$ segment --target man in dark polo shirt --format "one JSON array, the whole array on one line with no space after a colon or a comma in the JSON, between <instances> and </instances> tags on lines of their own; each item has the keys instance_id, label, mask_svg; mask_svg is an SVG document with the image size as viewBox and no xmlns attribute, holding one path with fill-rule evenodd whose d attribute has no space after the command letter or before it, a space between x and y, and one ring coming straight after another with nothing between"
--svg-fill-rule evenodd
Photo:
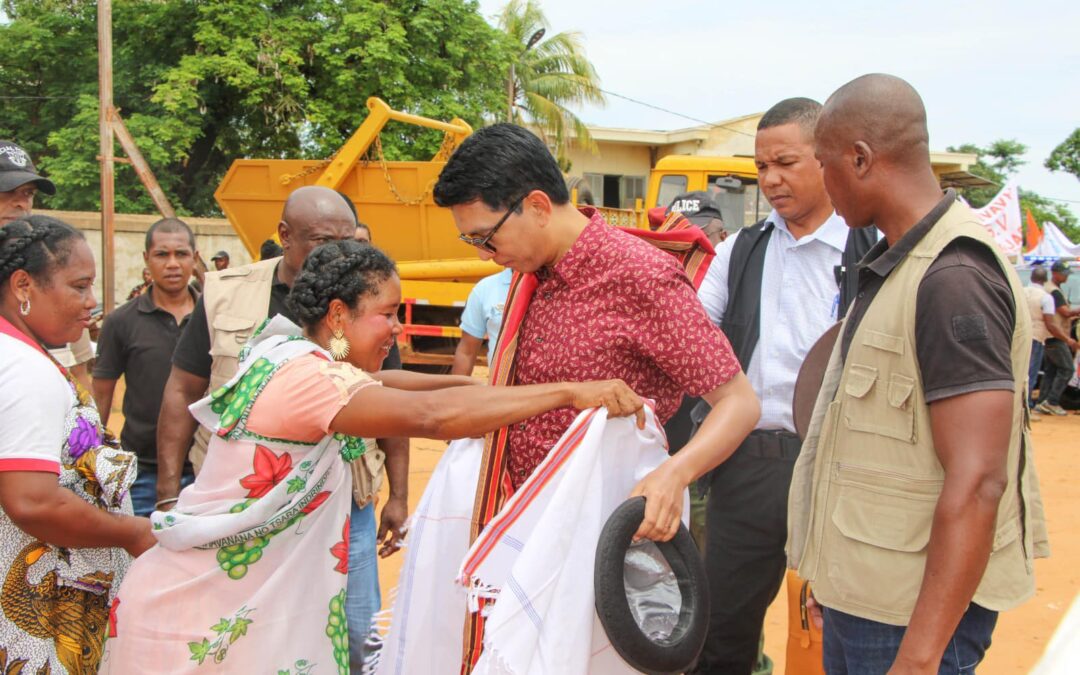
<instances>
[{"instance_id":1,"label":"man in dark polo shirt","mask_svg":"<svg viewBox=\"0 0 1080 675\"><path fill-rule=\"evenodd\" d=\"M1023 295L1016 274L967 207L950 190L943 192L930 166L925 106L916 91L900 78L877 74L857 78L831 95L816 126L816 153L833 206L851 228L876 226L884 236L859 264L858 290L844 326L839 351L832 356L794 475L789 498L788 557L811 586L824 616L824 666L828 673L972 673L986 652L999 612L1016 606L1033 593L1032 558L1047 554L1043 515L1026 432L1026 380L1031 338L1028 317L1016 314Z\"/></svg>"},{"instance_id":2,"label":"man in dark polo shirt","mask_svg":"<svg viewBox=\"0 0 1080 675\"><path fill-rule=\"evenodd\" d=\"M139 472L131 492L136 515L147 516L153 511L156 499L157 455L156 437L158 414L173 352L182 329L195 306L196 296L188 286L194 265L195 247L194 235L186 224L174 217L155 222L146 233L144 259L150 278L148 289L119 308L105 319L98 342L97 360L93 370L93 393L104 425L108 423L116 381L122 374L125 378L126 388L122 407L124 420L121 438L122 447L137 454ZM181 483L186 486L195 478L192 468L188 463L184 468Z\"/></svg>"}]
</instances>

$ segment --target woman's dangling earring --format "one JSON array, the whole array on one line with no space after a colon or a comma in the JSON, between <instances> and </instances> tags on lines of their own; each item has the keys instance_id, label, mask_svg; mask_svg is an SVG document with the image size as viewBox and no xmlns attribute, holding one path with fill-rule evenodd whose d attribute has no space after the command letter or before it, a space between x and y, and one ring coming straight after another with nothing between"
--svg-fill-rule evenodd
<instances>
[{"instance_id":1,"label":"woman's dangling earring","mask_svg":"<svg viewBox=\"0 0 1080 675\"><path fill-rule=\"evenodd\" d=\"M333 359L337 361L343 361L347 356L350 349L350 345L348 341L344 336L343 330L339 328L334 331L329 343L329 351Z\"/></svg>"},{"instance_id":2,"label":"woman's dangling earring","mask_svg":"<svg viewBox=\"0 0 1080 675\"><path fill-rule=\"evenodd\" d=\"M21 302L19 308L20 314L23 316L29 316L31 309L31 303L29 298L27 298Z\"/></svg>"}]
</instances>

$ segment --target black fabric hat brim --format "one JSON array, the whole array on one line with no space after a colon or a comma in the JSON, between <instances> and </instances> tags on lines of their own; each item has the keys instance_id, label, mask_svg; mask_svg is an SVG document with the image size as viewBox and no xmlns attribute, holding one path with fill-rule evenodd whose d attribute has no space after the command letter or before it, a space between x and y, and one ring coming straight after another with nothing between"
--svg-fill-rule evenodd
<instances>
[{"instance_id":1,"label":"black fabric hat brim","mask_svg":"<svg viewBox=\"0 0 1080 675\"><path fill-rule=\"evenodd\" d=\"M6 171L0 173L0 192L8 192L28 183L35 183L39 190L49 195L55 195L56 191L55 185L48 179L34 173L26 171Z\"/></svg>"},{"instance_id":2,"label":"black fabric hat brim","mask_svg":"<svg viewBox=\"0 0 1080 675\"><path fill-rule=\"evenodd\" d=\"M823 382L826 369L842 325L838 322L829 328L813 345L805 358L797 376L793 399L793 419L797 434L802 441L806 439L815 404Z\"/></svg>"},{"instance_id":3,"label":"black fabric hat brim","mask_svg":"<svg viewBox=\"0 0 1080 675\"><path fill-rule=\"evenodd\" d=\"M618 654L631 666L641 672L659 675L682 673L692 666L704 646L709 622L709 598L706 574L702 558L686 527L682 524L674 538L667 542L656 542L657 547L674 573L682 596L680 615L669 644L659 644L649 639L641 630L631 613L624 581L624 561L633 536L644 518L645 497L636 497L626 501L615 510L604 526L598 542L594 568L595 608L607 635Z\"/></svg>"}]
</instances>

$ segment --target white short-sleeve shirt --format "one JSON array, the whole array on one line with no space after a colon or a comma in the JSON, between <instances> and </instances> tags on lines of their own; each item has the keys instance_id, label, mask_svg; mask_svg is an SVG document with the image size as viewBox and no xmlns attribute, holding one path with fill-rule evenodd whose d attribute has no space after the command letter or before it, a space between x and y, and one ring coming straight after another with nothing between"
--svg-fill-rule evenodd
<instances>
[{"instance_id":1,"label":"white short-sleeve shirt","mask_svg":"<svg viewBox=\"0 0 1080 675\"><path fill-rule=\"evenodd\" d=\"M762 413L756 428L795 431L792 407L795 383L800 367L813 344L838 319L839 289L833 268L841 264L849 229L843 219L835 213L813 233L797 239L790 232L784 219L774 210L766 220L774 225L765 255L761 294L760 335L745 372L762 404ZM737 234L727 239L717 247L717 253L699 289L699 298L711 319L719 326L725 314L728 301L728 274Z\"/></svg>"},{"instance_id":2,"label":"white short-sleeve shirt","mask_svg":"<svg viewBox=\"0 0 1080 675\"><path fill-rule=\"evenodd\" d=\"M0 471L42 471L59 473L66 416L75 403L71 387L54 363L39 351L21 341L0 333L0 411Z\"/></svg>"},{"instance_id":3,"label":"white short-sleeve shirt","mask_svg":"<svg viewBox=\"0 0 1080 675\"><path fill-rule=\"evenodd\" d=\"M486 277L478 282L470 294L462 315L461 328L466 333L480 339L487 337L489 341L489 354L493 352L500 330L507 296L512 278L512 270L506 269L496 274Z\"/></svg>"}]
</instances>

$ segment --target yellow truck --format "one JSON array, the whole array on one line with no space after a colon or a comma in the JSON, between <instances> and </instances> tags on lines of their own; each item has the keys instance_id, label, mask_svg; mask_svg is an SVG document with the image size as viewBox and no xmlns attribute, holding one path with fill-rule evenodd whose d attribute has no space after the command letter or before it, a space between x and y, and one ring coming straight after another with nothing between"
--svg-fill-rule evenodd
<instances>
[{"instance_id":1,"label":"yellow truck","mask_svg":"<svg viewBox=\"0 0 1080 675\"><path fill-rule=\"evenodd\" d=\"M650 174L646 197L647 208L666 207L680 194L692 191L706 191L716 193L722 209L726 230L735 231L756 222L768 214L770 207L758 189L756 166L753 159L748 157L736 157L671 155L659 159Z\"/></svg>"},{"instance_id":2,"label":"yellow truck","mask_svg":"<svg viewBox=\"0 0 1080 675\"><path fill-rule=\"evenodd\" d=\"M259 159L235 160L214 194L217 201L253 258L264 240L274 237L285 199L292 190L303 185L322 185L342 192L353 200L361 220L371 228L373 242L397 261L402 283L403 301L400 313L404 331L399 342L404 363L445 369L449 366L460 330L460 316L469 292L478 280L501 270L499 266L478 259L475 249L459 241L449 210L437 207L432 200L432 189L451 152L473 131L462 119L443 122L392 110L383 100L373 97L366 102L370 113L354 134L329 160ZM756 186L756 170L750 158L671 156L659 160L649 180L646 204L665 207L678 193L694 190L720 189L731 228L753 223L767 210ZM389 122L412 124L443 132L443 143L430 161L386 161L378 137ZM633 210L602 209L609 222L616 225L648 228L647 209L639 202Z\"/></svg>"}]
</instances>

